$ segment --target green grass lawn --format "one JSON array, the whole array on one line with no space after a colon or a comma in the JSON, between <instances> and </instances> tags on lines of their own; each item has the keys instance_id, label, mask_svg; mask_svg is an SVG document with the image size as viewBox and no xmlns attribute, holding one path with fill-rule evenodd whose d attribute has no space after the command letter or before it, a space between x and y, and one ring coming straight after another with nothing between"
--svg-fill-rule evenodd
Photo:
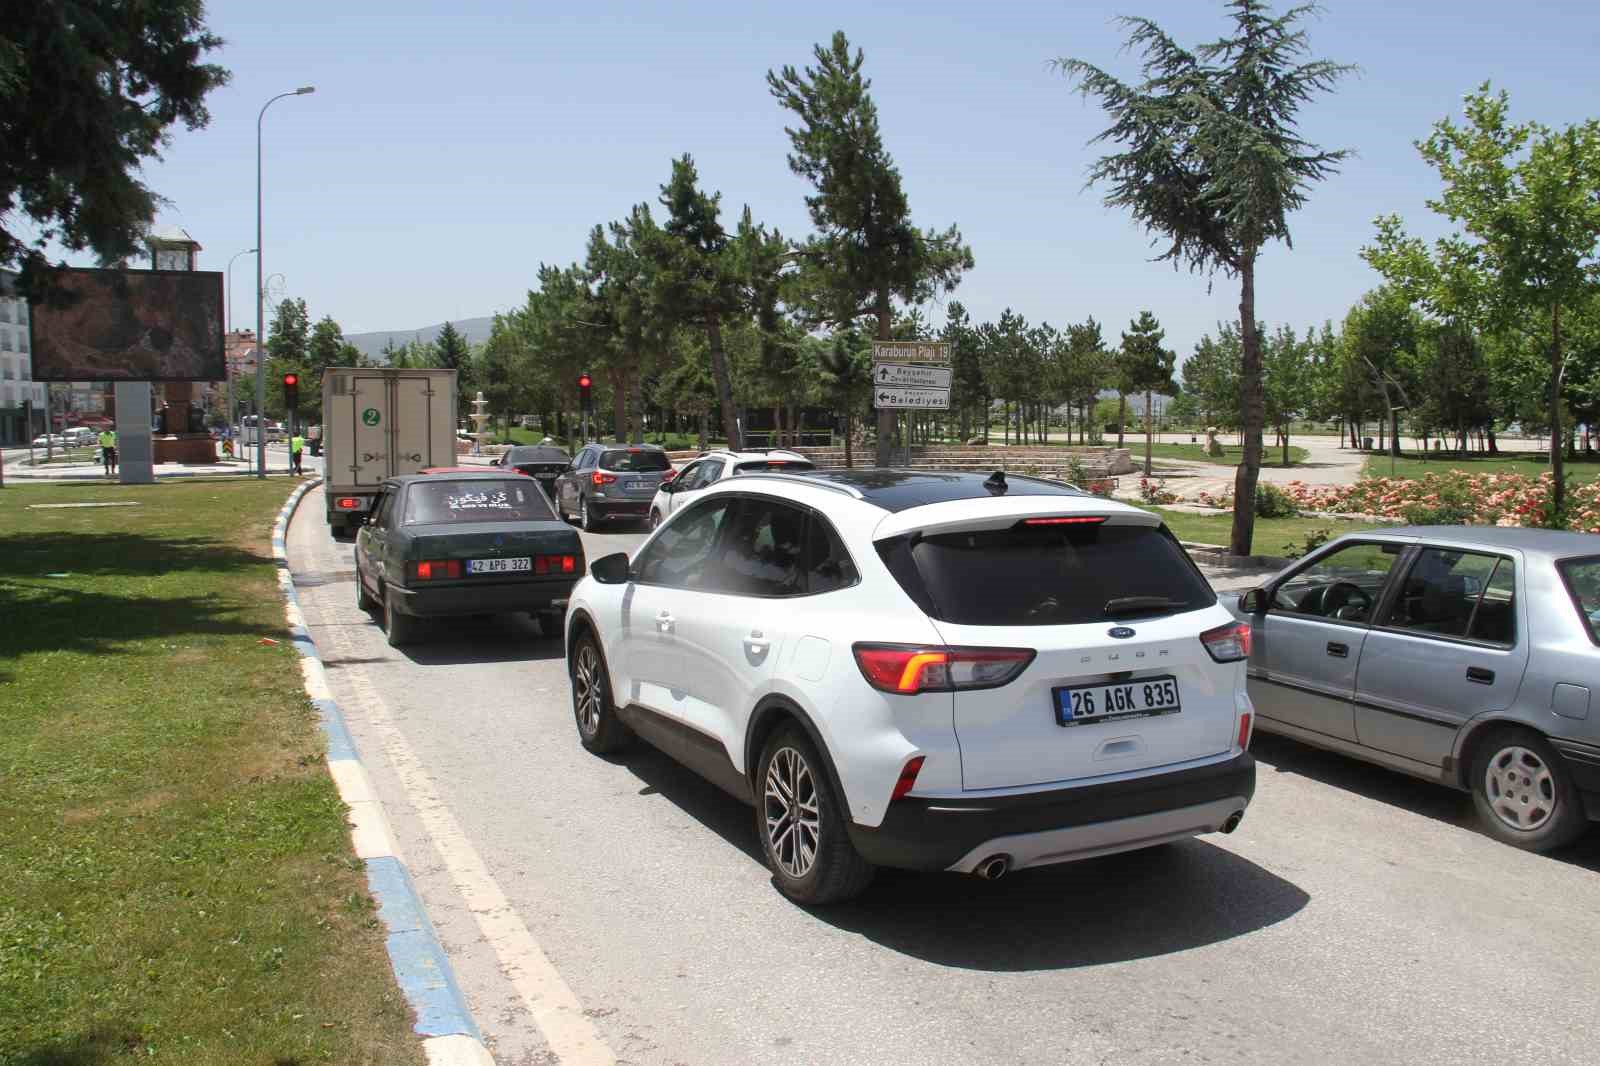
<instances>
[{"instance_id":1,"label":"green grass lawn","mask_svg":"<svg viewBox=\"0 0 1600 1066\"><path fill-rule=\"evenodd\" d=\"M287 634L269 546L270 528L290 483L241 479L152 485L12 485L0 491L0 991L0 1063L62 1066L150 1058L194 1064L422 1062L407 1007L392 977L360 862L351 853L343 808L322 758L323 742ZM39 508L68 502L134 506Z\"/></svg>"},{"instance_id":2,"label":"green grass lawn","mask_svg":"<svg viewBox=\"0 0 1600 1066\"><path fill-rule=\"evenodd\" d=\"M1256 555L1282 556L1301 547L1308 536L1318 530L1330 530L1330 538L1345 534L1380 527L1356 522L1309 518L1266 519L1256 518L1252 551ZM1149 508L1162 516L1167 525L1180 540L1222 545L1228 544L1231 537L1232 514L1204 515L1158 508Z\"/></svg>"},{"instance_id":3,"label":"green grass lawn","mask_svg":"<svg viewBox=\"0 0 1600 1066\"><path fill-rule=\"evenodd\" d=\"M1516 473L1534 477L1550 469L1546 453L1513 452L1494 455L1457 457L1439 456L1424 459L1416 452L1402 451L1402 457L1393 460L1394 477L1417 478L1427 473L1440 473L1457 470L1475 474ZM1564 467L1575 483L1589 482L1600 476L1600 460L1580 460L1567 460ZM1387 455L1369 454L1364 463L1364 476L1391 477L1391 458Z\"/></svg>"}]
</instances>

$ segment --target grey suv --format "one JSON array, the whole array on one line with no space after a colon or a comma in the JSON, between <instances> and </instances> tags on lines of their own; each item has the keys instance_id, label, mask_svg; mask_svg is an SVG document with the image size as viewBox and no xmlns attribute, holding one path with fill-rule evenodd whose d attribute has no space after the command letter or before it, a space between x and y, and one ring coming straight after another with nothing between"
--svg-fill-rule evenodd
<instances>
[{"instance_id":1,"label":"grey suv","mask_svg":"<svg viewBox=\"0 0 1600 1066\"><path fill-rule=\"evenodd\" d=\"M659 485L673 469L664 449L654 445L607 445L592 443L583 447L555 482L555 503L561 518L575 517L582 529L593 530L605 521L622 518L644 521Z\"/></svg>"},{"instance_id":2,"label":"grey suv","mask_svg":"<svg viewBox=\"0 0 1600 1066\"><path fill-rule=\"evenodd\" d=\"M1254 645L1249 662L1249 688L1259 728L1471 792L1481 822L1491 835L1514 846L1545 852L1572 841L1600 814L1600 706L1591 707L1592 692L1600 686L1600 537L1575 533L1494 527L1413 527L1341 537L1257 589L1223 601L1254 626Z\"/></svg>"}]
</instances>

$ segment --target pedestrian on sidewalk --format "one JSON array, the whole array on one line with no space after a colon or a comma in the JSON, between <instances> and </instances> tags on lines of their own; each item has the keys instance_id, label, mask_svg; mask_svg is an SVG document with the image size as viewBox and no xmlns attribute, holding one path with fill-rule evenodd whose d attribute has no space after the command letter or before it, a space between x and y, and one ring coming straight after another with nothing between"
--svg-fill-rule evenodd
<instances>
[{"instance_id":1,"label":"pedestrian on sidewalk","mask_svg":"<svg viewBox=\"0 0 1600 1066\"><path fill-rule=\"evenodd\" d=\"M305 446L305 439L298 430L290 440L290 448L291 468L293 473L298 476L303 473L302 466L303 451Z\"/></svg>"},{"instance_id":2,"label":"pedestrian on sidewalk","mask_svg":"<svg viewBox=\"0 0 1600 1066\"><path fill-rule=\"evenodd\" d=\"M117 461L116 434L114 430L107 428L99 434L98 441L102 454L102 460L106 476L114 476L117 471Z\"/></svg>"}]
</instances>

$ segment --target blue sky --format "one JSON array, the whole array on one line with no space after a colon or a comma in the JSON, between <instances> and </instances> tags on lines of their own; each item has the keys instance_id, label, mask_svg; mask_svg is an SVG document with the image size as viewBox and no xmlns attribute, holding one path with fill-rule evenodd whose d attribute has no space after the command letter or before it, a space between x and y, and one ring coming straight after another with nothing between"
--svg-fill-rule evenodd
<instances>
[{"instance_id":1,"label":"blue sky","mask_svg":"<svg viewBox=\"0 0 1600 1066\"><path fill-rule=\"evenodd\" d=\"M176 132L164 160L147 168L148 182L173 202L158 221L185 226L204 246L200 267L218 270L254 241L254 117L268 96L309 82L317 94L278 102L266 115L266 271L283 273L285 290L353 332L409 329L520 305L541 261L566 263L581 256L588 228L655 197L675 154L690 151L732 220L747 202L757 217L796 237L806 233L805 184L787 170L786 119L763 82L768 68L808 62L813 44L842 28L865 53L885 140L901 169L916 222L933 228L958 223L978 262L955 295L981 320L1006 308L1060 325L1094 314L1112 339L1142 308L1154 311L1181 357L1221 318L1236 318L1237 286L1152 263L1147 238L1083 184L1105 116L1046 67L1052 57L1079 56L1131 77L1136 71L1112 19L1123 12L1152 16L1185 44L1215 37L1225 26L1220 2L907 2L444 3L212 0L208 22L228 43L216 57L234 76L212 99L209 128ZM1330 0L1308 27L1316 55L1360 65L1361 72L1302 112L1302 132L1316 143L1359 152L1291 221L1295 249L1271 248L1258 271L1258 315L1302 328L1342 314L1377 278L1356 255L1378 213L1400 212L1419 233L1438 232L1423 202L1438 186L1411 146L1439 116L1459 114L1462 94L1486 78L1511 92L1513 116L1562 125L1600 112L1600 5L1573 0L1486 4L1404 0ZM251 325L251 259L241 256L233 272L234 309L239 325Z\"/></svg>"}]
</instances>

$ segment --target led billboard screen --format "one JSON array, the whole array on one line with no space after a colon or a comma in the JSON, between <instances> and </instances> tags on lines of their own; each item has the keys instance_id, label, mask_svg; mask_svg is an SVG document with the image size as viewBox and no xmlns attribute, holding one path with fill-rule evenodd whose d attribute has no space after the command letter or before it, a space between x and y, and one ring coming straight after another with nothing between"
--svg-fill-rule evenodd
<instances>
[{"instance_id":1,"label":"led billboard screen","mask_svg":"<svg viewBox=\"0 0 1600 1066\"><path fill-rule=\"evenodd\" d=\"M55 283L62 290L63 300L37 303L31 309L31 342L34 380L44 381L224 381L223 276L222 272L68 269L55 274Z\"/></svg>"}]
</instances>

